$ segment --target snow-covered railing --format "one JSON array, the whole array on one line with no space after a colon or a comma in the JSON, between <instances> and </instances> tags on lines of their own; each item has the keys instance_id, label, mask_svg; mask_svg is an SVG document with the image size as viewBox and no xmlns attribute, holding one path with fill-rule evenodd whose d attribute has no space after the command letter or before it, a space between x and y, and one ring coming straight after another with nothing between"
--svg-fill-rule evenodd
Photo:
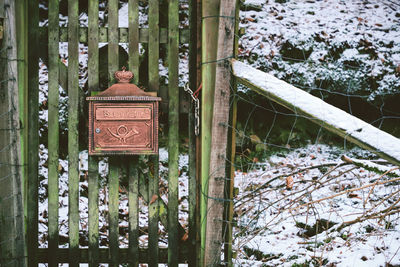
<instances>
[{"instance_id":1,"label":"snow-covered railing","mask_svg":"<svg viewBox=\"0 0 400 267\"><path fill-rule=\"evenodd\" d=\"M271 75L256 69L246 64L236 60L231 61L233 74L237 78L239 82L249 87L258 93L287 108L298 114L302 115L332 132L361 147L375 153L384 159L396 165L400 166L400 139L393 136L350 114L323 101L322 100Z\"/></svg>"}]
</instances>

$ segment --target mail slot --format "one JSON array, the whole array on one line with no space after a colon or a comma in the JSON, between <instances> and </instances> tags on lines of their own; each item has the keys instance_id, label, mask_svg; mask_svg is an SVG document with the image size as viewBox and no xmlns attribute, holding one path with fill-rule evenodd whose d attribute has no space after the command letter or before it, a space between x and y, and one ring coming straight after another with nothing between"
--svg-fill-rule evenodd
<instances>
[{"instance_id":1,"label":"mail slot","mask_svg":"<svg viewBox=\"0 0 400 267\"><path fill-rule=\"evenodd\" d=\"M158 103L162 99L149 93L145 92L129 81L133 78L133 73L124 69L115 73L115 77L118 82L96 96L86 97L89 102L89 155L121 155L144 154L158 154Z\"/></svg>"}]
</instances>

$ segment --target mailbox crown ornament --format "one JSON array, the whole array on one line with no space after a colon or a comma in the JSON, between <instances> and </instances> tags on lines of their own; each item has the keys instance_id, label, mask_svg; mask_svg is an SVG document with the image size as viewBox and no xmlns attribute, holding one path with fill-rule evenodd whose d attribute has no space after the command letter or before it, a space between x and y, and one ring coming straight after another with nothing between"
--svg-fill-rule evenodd
<instances>
[{"instance_id":1,"label":"mailbox crown ornament","mask_svg":"<svg viewBox=\"0 0 400 267\"><path fill-rule=\"evenodd\" d=\"M162 99L149 93L145 92L135 85L129 82L133 77L133 73L123 68L122 71L118 71L114 73L117 82L107 89L97 95L85 98L89 101L89 155L121 155L144 154L158 154L158 103Z\"/></svg>"},{"instance_id":2,"label":"mailbox crown ornament","mask_svg":"<svg viewBox=\"0 0 400 267\"><path fill-rule=\"evenodd\" d=\"M114 75L118 82L121 83L128 83L132 80L134 76L132 72L128 71L127 72L125 67L122 67L122 71L116 71Z\"/></svg>"}]
</instances>

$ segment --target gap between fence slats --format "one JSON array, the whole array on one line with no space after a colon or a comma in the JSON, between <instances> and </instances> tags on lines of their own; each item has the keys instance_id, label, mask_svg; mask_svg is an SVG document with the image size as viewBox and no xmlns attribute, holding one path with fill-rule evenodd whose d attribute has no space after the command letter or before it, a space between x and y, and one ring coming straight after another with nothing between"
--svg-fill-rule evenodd
<instances>
[{"instance_id":1,"label":"gap between fence slats","mask_svg":"<svg viewBox=\"0 0 400 267\"><path fill-rule=\"evenodd\" d=\"M200 160L199 152L200 154L200 137L195 135L195 125L194 102L190 100L190 104L188 120L189 144L189 237L188 241L190 245L190 254L188 262L189 266L198 266L199 260L198 262L200 243L198 228L200 224L199 188L200 170L199 161L196 161L196 157ZM189 5L189 29L190 33L189 50L189 76L190 88L194 90L200 87L201 81L201 4L200 0L190 0Z\"/></svg>"},{"instance_id":2,"label":"gap between fence slats","mask_svg":"<svg viewBox=\"0 0 400 267\"><path fill-rule=\"evenodd\" d=\"M131 156L128 160L128 173L129 191L128 195L129 207L129 266L133 267L133 266L137 267L139 263L139 245L138 241L139 233L139 203L138 199L139 195L139 187L138 156Z\"/></svg>"},{"instance_id":3,"label":"gap between fence slats","mask_svg":"<svg viewBox=\"0 0 400 267\"><path fill-rule=\"evenodd\" d=\"M37 52L38 48L39 15L38 0L32 0L28 2L28 25L30 25L28 32L28 37L30 44L28 47L28 88L28 126L29 130L28 137L28 184L27 201L28 208L27 213L29 222L27 226L28 242L28 266L37 266L37 260L38 226L38 182L39 140L38 131L39 133L39 112L38 108L39 96L38 57Z\"/></svg>"}]
</instances>

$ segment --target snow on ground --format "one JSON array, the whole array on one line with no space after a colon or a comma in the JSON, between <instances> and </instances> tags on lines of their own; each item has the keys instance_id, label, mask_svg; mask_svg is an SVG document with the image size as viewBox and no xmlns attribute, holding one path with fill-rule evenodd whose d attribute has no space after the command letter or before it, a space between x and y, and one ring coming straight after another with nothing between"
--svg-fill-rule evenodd
<instances>
[{"instance_id":1,"label":"snow on ground","mask_svg":"<svg viewBox=\"0 0 400 267\"><path fill-rule=\"evenodd\" d=\"M235 178L235 186L240 190L235 199L235 214L237 222L234 233L234 245L237 255L235 262L236 266L321 266L384 266L389 263L393 266L400 264L400 217L398 213L367 220L341 227L342 223L365 217L376 212L380 215L385 213L380 211L398 203L400 186L398 182L379 185L338 195L343 192L373 183L377 180L389 180L389 178L350 164L343 164L336 148L323 145L310 145L284 155L273 155L267 162L255 164L253 170L246 173L238 171ZM333 195L337 196L309 205L305 204ZM319 222L320 232L316 234L316 223ZM288 187L288 180L292 179L292 185ZM295 174L291 174L302 169L307 168Z\"/></svg>"},{"instance_id":2,"label":"snow on ground","mask_svg":"<svg viewBox=\"0 0 400 267\"><path fill-rule=\"evenodd\" d=\"M333 0L326 1L318 0L272 0L268 1L260 0L245 1L241 8L240 17L240 26L246 29L239 41L239 58L294 85L304 87L308 90L316 90L327 89L331 91L365 96L368 100L373 101L378 96L397 94L400 87L399 70L400 60L400 7L398 1L354 0L349 1Z\"/></svg>"}]
</instances>

